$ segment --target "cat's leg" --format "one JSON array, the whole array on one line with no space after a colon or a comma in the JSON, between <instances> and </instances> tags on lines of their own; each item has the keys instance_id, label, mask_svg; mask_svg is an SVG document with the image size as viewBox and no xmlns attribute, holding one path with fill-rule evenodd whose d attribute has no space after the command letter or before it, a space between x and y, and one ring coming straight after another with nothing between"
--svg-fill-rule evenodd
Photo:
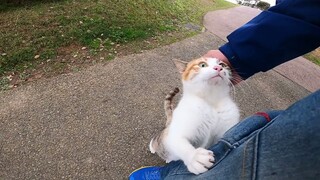
<instances>
[{"instance_id":1,"label":"cat's leg","mask_svg":"<svg viewBox=\"0 0 320 180\"><path fill-rule=\"evenodd\" d=\"M153 143L154 139L155 138L152 138L149 144L149 149L152 154L154 154L156 151L154 147L153 146L154 141Z\"/></svg>"},{"instance_id":2,"label":"cat's leg","mask_svg":"<svg viewBox=\"0 0 320 180\"><path fill-rule=\"evenodd\" d=\"M298 180L303 179L318 179L315 177L320 177L320 150L320 90L290 106L287 110L281 111L274 111L266 113L259 113L243 120L224 135L224 139L210 148L216 153L216 160L218 164L207 172L197 176L187 172L186 167L182 166L180 161L173 162L161 169L161 178L166 180L171 179L214 179L218 180L241 179L282 179Z\"/></svg>"},{"instance_id":3,"label":"cat's leg","mask_svg":"<svg viewBox=\"0 0 320 180\"><path fill-rule=\"evenodd\" d=\"M208 169L209 168L213 166L214 159L214 155L212 151L207 150L203 148L194 148L186 138L178 137L174 137L176 138L168 138L168 142L167 144L169 152L174 156L175 156L182 160L187 167L189 171L195 174L199 174L207 171Z\"/></svg>"}]
</instances>

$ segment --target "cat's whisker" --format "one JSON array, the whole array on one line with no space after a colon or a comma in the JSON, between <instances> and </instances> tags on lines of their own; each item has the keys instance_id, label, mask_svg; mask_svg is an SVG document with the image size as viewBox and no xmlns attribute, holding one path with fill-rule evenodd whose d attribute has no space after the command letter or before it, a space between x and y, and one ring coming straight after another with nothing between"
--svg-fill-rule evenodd
<instances>
[{"instance_id":1,"label":"cat's whisker","mask_svg":"<svg viewBox=\"0 0 320 180\"><path fill-rule=\"evenodd\" d=\"M247 89L251 90L252 89L250 85L249 85L247 81L245 81L242 79L240 78L242 77L234 77L234 75L231 79L231 82L237 82L235 90L236 89L240 89L242 95L243 94L247 94L248 92L249 91L245 89ZM242 71L237 71L238 75L242 75L243 73L240 72ZM235 71L235 68L233 68L233 71ZM247 88L244 88L245 87Z\"/></svg>"},{"instance_id":2,"label":"cat's whisker","mask_svg":"<svg viewBox=\"0 0 320 180\"><path fill-rule=\"evenodd\" d=\"M246 82L242 82L237 84L237 90L238 88L241 92L241 94L246 94L247 93L243 87L244 84L248 84Z\"/></svg>"},{"instance_id":3,"label":"cat's whisker","mask_svg":"<svg viewBox=\"0 0 320 180\"><path fill-rule=\"evenodd\" d=\"M237 84L236 88L240 90L243 95L247 95L252 89L252 87L247 83L249 82L244 80L242 81L241 82Z\"/></svg>"},{"instance_id":4,"label":"cat's whisker","mask_svg":"<svg viewBox=\"0 0 320 180\"><path fill-rule=\"evenodd\" d=\"M235 99L236 93L235 87L231 80L229 79L228 78L229 85L230 85L232 89L231 93L233 97L233 99Z\"/></svg>"}]
</instances>

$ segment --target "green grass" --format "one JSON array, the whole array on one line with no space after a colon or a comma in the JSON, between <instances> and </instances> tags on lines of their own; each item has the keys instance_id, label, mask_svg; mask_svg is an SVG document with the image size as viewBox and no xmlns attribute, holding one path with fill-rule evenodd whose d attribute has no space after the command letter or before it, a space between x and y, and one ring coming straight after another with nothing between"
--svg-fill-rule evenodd
<instances>
[{"instance_id":1,"label":"green grass","mask_svg":"<svg viewBox=\"0 0 320 180\"><path fill-rule=\"evenodd\" d=\"M33 71L38 71L45 66L53 66L51 71L55 71L57 65L59 73L61 68L58 62L63 58L70 59L71 54L79 54L85 56L89 55L81 51L81 47L87 47L86 51L95 56L103 56L107 59L117 56L116 48L121 45L122 49L129 52L138 52L147 48L152 48L178 40L196 33L184 29L184 24L189 23L196 24L201 26L202 17L206 11L232 7L233 5L222 0L133 0L92 0L62 0L58 1L48 0L35 0L33 1L21 0L21 4L0 2L0 78L13 73L17 75L23 73L32 74ZM143 42L152 39L156 39L153 44L146 46ZM175 36L167 36L168 33L173 33ZM87 60L82 60L81 63L87 62ZM53 64L52 61L58 61Z\"/></svg>"},{"instance_id":2,"label":"green grass","mask_svg":"<svg viewBox=\"0 0 320 180\"><path fill-rule=\"evenodd\" d=\"M317 49L305 55L304 56L304 57L317 65L320 66L320 48L317 48Z\"/></svg>"}]
</instances>

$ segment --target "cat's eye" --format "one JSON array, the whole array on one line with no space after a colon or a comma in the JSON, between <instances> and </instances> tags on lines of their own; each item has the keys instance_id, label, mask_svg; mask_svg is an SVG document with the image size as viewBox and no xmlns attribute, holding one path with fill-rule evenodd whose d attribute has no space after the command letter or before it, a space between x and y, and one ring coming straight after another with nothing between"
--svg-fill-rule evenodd
<instances>
[{"instance_id":1,"label":"cat's eye","mask_svg":"<svg viewBox=\"0 0 320 180\"><path fill-rule=\"evenodd\" d=\"M203 62L199 64L199 67L203 68L209 66L205 63Z\"/></svg>"},{"instance_id":2,"label":"cat's eye","mask_svg":"<svg viewBox=\"0 0 320 180\"><path fill-rule=\"evenodd\" d=\"M224 63L222 62L218 64L220 65L220 66L224 68L228 66Z\"/></svg>"}]
</instances>

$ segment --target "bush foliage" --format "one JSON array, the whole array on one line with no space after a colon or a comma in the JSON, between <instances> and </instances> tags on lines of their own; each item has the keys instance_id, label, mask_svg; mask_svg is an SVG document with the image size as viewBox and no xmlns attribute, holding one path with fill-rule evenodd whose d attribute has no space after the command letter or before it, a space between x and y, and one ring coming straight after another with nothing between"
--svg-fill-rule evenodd
<instances>
[{"instance_id":1,"label":"bush foliage","mask_svg":"<svg viewBox=\"0 0 320 180\"><path fill-rule=\"evenodd\" d=\"M257 8L261 9L262 10L268 10L266 9L270 8L270 4L266 2L262 1L261 1L257 3Z\"/></svg>"}]
</instances>

